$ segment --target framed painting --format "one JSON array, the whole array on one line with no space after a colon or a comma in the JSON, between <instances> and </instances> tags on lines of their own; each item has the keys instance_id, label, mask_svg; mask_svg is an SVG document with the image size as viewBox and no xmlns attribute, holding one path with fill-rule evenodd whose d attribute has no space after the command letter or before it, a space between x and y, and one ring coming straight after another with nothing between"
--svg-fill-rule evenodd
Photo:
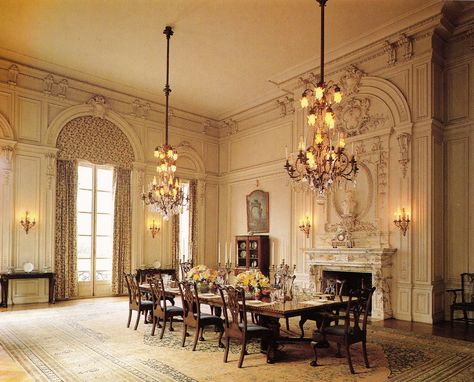
<instances>
[{"instance_id":1,"label":"framed painting","mask_svg":"<svg viewBox=\"0 0 474 382\"><path fill-rule=\"evenodd\" d=\"M247 210L247 231L250 233L269 233L269 193L261 190L255 190L246 196Z\"/></svg>"}]
</instances>

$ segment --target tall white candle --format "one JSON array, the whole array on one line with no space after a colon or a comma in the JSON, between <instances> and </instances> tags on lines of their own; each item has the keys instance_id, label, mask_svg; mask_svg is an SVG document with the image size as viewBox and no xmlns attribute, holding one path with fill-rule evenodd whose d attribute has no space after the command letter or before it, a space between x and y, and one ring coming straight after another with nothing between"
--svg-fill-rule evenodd
<instances>
[{"instance_id":1,"label":"tall white candle","mask_svg":"<svg viewBox=\"0 0 474 382\"><path fill-rule=\"evenodd\" d=\"M288 148L289 147L285 146L285 157L288 161Z\"/></svg>"},{"instance_id":2,"label":"tall white candle","mask_svg":"<svg viewBox=\"0 0 474 382\"><path fill-rule=\"evenodd\" d=\"M218 262L220 265L221 261L221 253L220 242L218 242Z\"/></svg>"},{"instance_id":3,"label":"tall white candle","mask_svg":"<svg viewBox=\"0 0 474 382\"><path fill-rule=\"evenodd\" d=\"M233 242L229 243L229 257L228 261L231 262L232 262L232 243Z\"/></svg>"},{"instance_id":4,"label":"tall white candle","mask_svg":"<svg viewBox=\"0 0 474 382\"><path fill-rule=\"evenodd\" d=\"M227 262L227 241L225 244L225 262Z\"/></svg>"},{"instance_id":5,"label":"tall white candle","mask_svg":"<svg viewBox=\"0 0 474 382\"><path fill-rule=\"evenodd\" d=\"M275 241L273 241L272 244L271 262L271 265L274 265L275 263Z\"/></svg>"}]
</instances>

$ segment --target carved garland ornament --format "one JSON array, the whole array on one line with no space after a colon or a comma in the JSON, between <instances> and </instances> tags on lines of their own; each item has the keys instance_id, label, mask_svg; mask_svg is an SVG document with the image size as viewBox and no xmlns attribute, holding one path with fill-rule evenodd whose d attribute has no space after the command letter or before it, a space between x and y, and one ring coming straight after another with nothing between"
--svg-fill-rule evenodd
<instances>
[{"instance_id":1,"label":"carved garland ornament","mask_svg":"<svg viewBox=\"0 0 474 382\"><path fill-rule=\"evenodd\" d=\"M359 135L375 130L382 128L387 119L385 116L377 114L371 116L369 113L371 102L370 98L354 98L349 99L336 108L336 112L339 116L338 120L340 125L341 130L345 131L348 137Z\"/></svg>"}]
</instances>

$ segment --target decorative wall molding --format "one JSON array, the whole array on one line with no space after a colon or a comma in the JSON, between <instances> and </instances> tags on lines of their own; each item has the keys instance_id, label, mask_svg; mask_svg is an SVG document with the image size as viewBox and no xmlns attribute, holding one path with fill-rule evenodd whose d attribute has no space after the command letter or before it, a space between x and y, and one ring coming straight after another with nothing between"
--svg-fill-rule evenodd
<instances>
[{"instance_id":1,"label":"decorative wall molding","mask_svg":"<svg viewBox=\"0 0 474 382\"><path fill-rule=\"evenodd\" d=\"M401 33L398 42L398 46L400 46L403 50L403 56L406 61L410 60L414 54L413 49L413 45L412 38L407 36L405 33Z\"/></svg>"},{"instance_id":2,"label":"decorative wall molding","mask_svg":"<svg viewBox=\"0 0 474 382\"><path fill-rule=\"evenodd\" d=\"M202 124L202 126L201 133L205 135L207 134L209 130L212 126L211 120L205 120Z\"/></svg>"},{"instance_id":3,"label":"decorative wall molding","mask_svg":"<svg viewBox=\"0 0 474 382\"><path fill-rule=\"evenodd\" d=\"M294 114L295 110L294 98L289 96L284 96L276 101L276 102L280 109L280 116L283 117L287 116L289 114Z\"/></svg>"},{"instance_id":4,"label":"decorative wall molding","mask_svg":"<svg viewBox=\"0 0 474 382\"><path fill-rule=\"evenodd\" d=\"M62 79L58 84L58 90L57 95L60 99L64 99L66 98L69 85L67 79Z\"/></svg>"},{"instance_id":5,"label":"decorative wall molding","mask_svg":"<svg viewBox=\"0 0 474 382\"><path fill-rule=\"evenodd\" d=\"M47 153L45 154L46 164L46 171L48 190L51 190L56 176L56 157L57 157L56 153Z\"/></svg>"},{"instance_id":6,"label":"decorative wall molding","mask_svg":"<svg viewBox=\"0 0 474 382\"><path fill-rule=\"evenodd\" d=\"M14 148L15 144L13 143L8 144L0 142L0 168L3 179L3 185L10 185L10 180L11 174L13 167L13 158Z\"/></svg>"},{"instance_id":7,"label":"decorative wall molding","mask_svg":"<svg viewBox=\"0 0 474 382\"><path fill-rule=\"evenodd\" d=\"M467 46L471 49L469 50L474 51L474 23L473 23L468 30L465 35L465 39L467 43Z\"/></svg>"},{"instance_id":8,"label":"decorative wall molding","mask_svg":"<svg viewBox=\"0 0 474 382\"><path fill-rule=\"evenodd\" d=\"M406 176L407 171L409 160L410 162L409 155L409 145L411 137L411 135L407 133L402 133L397 136L397 138L400 150L400 157L399 161L403 177L404 179Z\"/></svg>"},{"instance_id":9,"label":"decorative wall molding","mask_svg":"<svg viewBox=\"0 0 474 382\"><path fill-rule=\"evenodd\" d=\"M372 131L382 129L388 118L385 116L378 114L369 114L369 110L371 105L371 100L369 97L361 98L357 98L353 97L343 101L342 103L335 108L335 112L338 117L337 120L338 127L343 131L345 131L348 137L359 135Z\"/></svg>"},{"instance_id":10,"label":"decorative wall molding","mask_svg":"<svg viewBox=\"0 0 474 382\"><path fill-rule=\"evenodd\" d=\"M109 107L105 97L101 95L94 95L94 96L90 98L87 102L87 104L91 106L91 112L93 116L97 117L102 119L106 117L107 111Z\"/></svg>"},{"instance_id":11,"label":"decorative wall molding","mask_svg":"<svg viewBox=\"0 0 474 382\"><path fill-rule=\"evenodd\" d=\"M132 116L147 119L149 111L151 110L151 106L149 102L144 102L138 99L136 99L131 103L132 111L130 114Z\"/></svg>"},{"instance_id":12,"label":"decorative wall molding","mask_svg":"<svg viewBox=\"0 0 474 382\"><path fill-rule=\"evenodd\" d=\"M384 51L387 55L387 65L389 66L393 66L396 64L397 60L397 56L396 43L392 43L388 40L385 40L384 45Z\"/></svg>"},{"instance_id":13,"label":"decorative wall molding","mask_svg":"<svg viewBox=\"0 0 474 382\"><path fill-rule=\"evenodd\" d=\"M14 139L14 132L12 127L6 118L0 113L0 139Z\"/></svg>"},{"instance_id":14,"label":"decorative wall molding","mask_svg":"<svg viewBox=\"0 0 474 382\"><path fill-rule=\"evenodd\" d=\"M190 142L186 141L181 141L176 147L178 154L178 162L180 158L187 157L193 162L196 168L195 178L202 178L206 171L205 164L201 156L196 149L192 146ZM179 170L179 164L178 166L178 172Z\"/></svg>"},{"instance_id":15,"label":"decorative wall molding","mask_svg":"<svg viewBox=\"0 0 474 382\"><path fill-rule=\"evenodd\" d=\"M238 126L236 121L232 119L229 119L222 121L221 126L225 129L227 130L227 135L230 136L237 134L239 131Z\"/></svg>"},{"instance_id":16,"label":"decorative wall molding","mask_svg":"<svg viewBox=\"0 0 474 382\"><path fill-rule=\"evenodd\" d=\"M355 66L356 65L350 64L345 70L344 74L340 77L339 82L344 95L344 97L350 96L359 91L360 83L362 78L365 74L364 72Z\"/></svg>"},{"instance_id":17,"label":"decorative wall molding","mask_svg":"<svg viewBox=\"0 0 474 382\"><path fill-rule=\"evenodd\" d=\"M9 68L8 71L7 80L8 84L12 86L16 86L19 72L18 66L16 64L12 64Z\"/></svg>"},{"instance_id":18,"label":"decorative wall molding","mask_svg":"<svg viewBox=\"0 0 474 382\"><path fill-rule=\"evenodd\" d=\"M43 93L47 95L51 95L52 93L53 86L55 82L52 74L48 74L43 80Z\"/></svg>"}]
</instances>

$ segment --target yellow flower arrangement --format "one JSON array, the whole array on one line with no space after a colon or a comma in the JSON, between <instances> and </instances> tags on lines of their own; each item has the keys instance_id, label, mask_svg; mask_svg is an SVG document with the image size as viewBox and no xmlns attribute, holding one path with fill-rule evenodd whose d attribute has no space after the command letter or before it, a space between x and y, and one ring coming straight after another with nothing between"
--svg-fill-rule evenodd
<instances>
[{"instance_id":1,"label":"yellow flower arrangement","mask_svg":"<svg viewBox=\"0 0 474 382\"><path fill-rule=\"evenodd\" d=\"M210 286L216 283L218 276L218 271L211 269L204 265L197 265L188 272L186 276L187 280L193 281L197 284L206 284Z\"/></svg>"},{"instance_id":2,"label":"yellow flower arrangement","mask_svg":"<svg viewBox=\"0 0 474 382\"><path fill-rule=\"evenodd\" d=\"M246 291L252 291L256 293L261 293L270 288L271 287L269 279L258 270L249 270L251 271L246 271L238 274L235 281L235 286L240 286Z\"/></svg>"}]
</instances>

